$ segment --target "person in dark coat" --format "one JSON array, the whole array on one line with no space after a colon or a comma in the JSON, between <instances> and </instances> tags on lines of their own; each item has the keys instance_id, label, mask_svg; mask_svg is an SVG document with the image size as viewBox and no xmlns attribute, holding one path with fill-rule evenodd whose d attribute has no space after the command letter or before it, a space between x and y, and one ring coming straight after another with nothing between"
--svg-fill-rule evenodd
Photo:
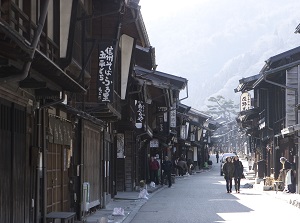
<instances>
[{"instance_id":1,"label":"person in dark coat","mask_svg":"<svg viewBox=\"0 0 300 223\"><path fill-rule=\"evenodd\" d=\"M188 170L188 167L186 161L180 160L178 162L179 176L182 176L186 174Z\"/></svg>"},{"instance_id":2,"label":"person in dark coat","mask_svg":"<svg viewBox=\"0 0 300 223\"><path fill-rule=\"evenodd\" d=\"M232 191L232 179L234 175L234 164L232 162L231 157L227 157L226 160L226 162L223 166L223 171L224 177L226 181L226 185L227 193L231 193Z\"/></svg>"},{"instance_id":3,"label":"person in dark coat","mask_svg":"<svg viewBox=\"0 0 300 223\"><path fill-rule=\"evenodd\" d=\"M217 150L216 155L217 164L219 161L219 152Z\"/></svg>"},{"instance_id":4,"label":"person in dark coat","mask_svg":"<svg viewBox=\"0 0 300 223\"><path fill-rule=\"evenodd\" d=\"M236 193L240 193L240 182L243 176L243 165L241 161L240 161L238 156L235 156L233 161L234 167L234 177L235 187Z\"/></svg>"},{"instance_id":5,"label":"person in dark coat","mask_svg":"<svg viewBox=\"0 0 300 223\"><path fill-rule=\"evenodd\" d=\"M178 156L174 161L175 175L178 176L180 171L180 167L178 166L179 158Z\"/></svg>"},{"instance_id":6,"label":"person in dark coat","mask_svg":"<svg viewBox=\"0 0 300 223\"><path fill-rule=\"evenodd\" d=\"M162 164L163 175L161 182L161 186L162 185L164 184L164 180L166 176L167 176L169 187L169 189L172 185L171 176L172 167L173 167L172 163L169 159L168 156L165 156L165 159L163 163Z\"/></svg>"},{"instance_id":7,"label":"person in dark coat","mask_svg":"<svg viewBox=\"0 0 300 223\"><path fill-rule=\"evenodd\" d=\"M159 184L158 175L158 171L160 166L158 161L157 161L155 157L151 157L150 163L149 164L150 174L150 178L151 182L153 182L157 185Z\"/></svg>"}]
</instances>

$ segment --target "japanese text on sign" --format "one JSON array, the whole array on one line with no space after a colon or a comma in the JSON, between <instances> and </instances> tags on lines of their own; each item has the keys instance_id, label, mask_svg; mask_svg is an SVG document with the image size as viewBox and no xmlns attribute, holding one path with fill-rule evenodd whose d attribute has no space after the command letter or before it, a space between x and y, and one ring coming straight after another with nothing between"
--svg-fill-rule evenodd
<instances>
[{"instance_id":1,"label":"japanese text on sign","mask_svg":"<svg viewBox=\"0 0 300 223\"><path fill-rule=\"evenodd\" d=\"M112 96L113 88L112 83L113 85L113 72L114 52L114 47L110 44L101 44L99 47L99 62L98 83L98 101L101 102L111 102L112 100Z\"/></svg>"},{"instance_id":2,"label":"japanese text on sign","mask_svg":"<svg viewBox=\"0 0 300 223\"><path fill-rule=\"evenodd\" d=\"M175 105L171 108L170 113L170 127L171 127L175 128L176 126L176 107L175 106L177 105Z\"/></svg>"},{"instance_id":3,"label":"japanese text on sign","mask_svg":"<svg viewBox=\"0 0 300 223\"><path fill-rule=\"evenodd\" d=\"M138 128L142 128L143 121L145 116L145 106L143 102L144 101L137 101L136 104L136 127Z\"/></svg>"},{"instance_id":4,"label":"japanese text on sign","mask_svg":"<svg viewBox=\"0 0 300 223\"><path fill-rule=\"evenodd\" d=\"M163 111L167 111L167 107L158 107L158 111L161 112L165 112L162 115L158 116L157 121L158 119L158 130L159 132L163 132L167 131L168 115L168 113Z\"/></svg>"},{"instance_id":5,"label":"japanese text on sign","mask_svg":"<svg viewBox=\"0 0 300 223\"><path fill-rule=\"evenodd\" d=\"M240 101L240 105L241 111L247 110L251 108L251 97L250 93L246 92L242 93Z\"/></svg>"}]
</instances>

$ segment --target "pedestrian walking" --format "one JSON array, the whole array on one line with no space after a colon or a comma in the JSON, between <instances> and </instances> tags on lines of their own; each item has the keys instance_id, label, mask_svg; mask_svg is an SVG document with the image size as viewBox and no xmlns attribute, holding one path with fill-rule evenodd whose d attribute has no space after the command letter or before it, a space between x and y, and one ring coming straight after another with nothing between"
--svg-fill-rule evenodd
<instances>
[{"instance_id":1,"label":"pedestrian walking","mask_svg":"<svg viewBox=\"0 0 300 223\"><path fill-rule=\"evenodd\" d=\"M187 170L188 168L187 172L191 175L192 174L193 164L192 160L190 159L188 159L186 163L187 165Z\"/></svg>"},{"instance_id":2,"label":"pedestrian walking","mask_svg":"<svg viewBox=\"0 0 300 223\"><path fill-rule=\"evenodd\" d=\"M227 193L231 193L232 191L232 179L234 175L234 164L232 162L231 157L227 157L226 160L225 164L223 166L223 171L224 177L226 181L226 185Z\"/></svg>"},{"instance_id":3,"label":"pedestrian walking","mask_svg":"<svg viewBox=\"0 0 300 223\"><path fill-rule=\"evenodd\" d=\"M158 173L159 167L160 167L159 163L156 159L156 158L152 156L150 162L149 161L150 177L150 181L155 183L157 185L159 184Z\"/></svg>"},{"instance_id":4,"label":"pedestrian walking","mask_svg":"<svg viewBox=\"0 0 300 223\"><path fill-rule=\"evenodd\" d=\"M169 160L168 156L165 156L165 159L163 163L162 164L163 176L161 181L161 185L165 184L164 183L164 180L166 176L168 180L169 189L172 185L171 176L172 166L173 166L171 161Z\"/></svg>"},{"instance_id":5,"label":"pedestrian walking","mask_svg":"<svg viewBox=\"0 0 300 223\"><path fill-rule=\"evenodd\" d=\"M179 176L181 176L185 175L188 171L188 169L187 162L183 160L179 160L178 162Z\"/></svg>"},{"instance_id":6,"label":"pedestrian walking","mask_svg":"<svg viewBox=\"0 0 300 223\"><path fill-rule=\"evenodd\" d=\"M217 164L219 161L219 152L217 150L216 155Z\"/></svg>"},{"instance_id":7,"label":"pedestrian walking","mask_svg":"<svg viewBox=\"0 0 300 223\"><path fill-rule=\"evenodd\" d=\"M243 177L243 165L241 161L240 161L238 156L235 156L233 161L234 167L234 177L235 187L236 193L240 193L240 182Z\"/></svg>"},{"instance_id":8,"label":"pedestrian walking","mask_svg":"<svg viewBox=\"0 0 300 223\"><path fill-rule=\"evenodd\" d=\"M253 168L254 162L252 158L250 157L248 160L248 168L250 172Z\"/></svg>"}]
</instances>

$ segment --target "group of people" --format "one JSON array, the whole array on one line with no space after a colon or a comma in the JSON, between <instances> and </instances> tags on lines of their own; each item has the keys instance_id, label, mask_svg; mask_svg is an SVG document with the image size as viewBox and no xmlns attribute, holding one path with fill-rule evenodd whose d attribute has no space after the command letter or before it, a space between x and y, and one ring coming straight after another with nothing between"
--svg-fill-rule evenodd
<instances>
[{"instance_id":1,"label":"group of people","mask_svg":"<svg viewBox=\"0 0 300 223\"><path fill-rule=\"evenodd\" d=\"M162 163L162 167L163 173L160 184L163 185L164 183L164 179L167 178L169 187L171 187L172 186L171 175L173 167L173 165L168 156L165 156L164 160ZM153 182L157 185L159 184L159 180L158 173L160 166L160 165L156 158L155 157L151 157L149 165L150 173L150 178L151 182Z\"/></svg>"},{"instance_id":2,"label":"group of people","mask_svg":"<svg viewBox=\"0 0 300 223\"><path fill-rule=\"evenodd\" d=\"M176 175L183 176L187 174L187 173L190 174L191 172L192 165L192 161L190 159L187 161L184 160L186 159L182 156L177 158L176 158L174 162L175 167L176 171Z\"/></svg>"},{"instance_id":3,"label":"group of people","mask_svg":"<svg viewBox=\"0 0 300 223\"><path fill-rule=\"evenodd\" d=\"M240 193L240 182L242 178L244 178L243 170L244 168L242 162L240 161L238 156L235 156L232 160L232 157L228 157L226 158L226 162L223 167L223 171L224 177L226 181L226 185L227 193L232 193L232 180L234 179L236 193Z\"/></svg>"},{"instance_id":4,"label":"group of people","mask_svg":"<svg viewBox=\"0 0 300 223\"><path fill-rule=\"evenodd\" d=\"M163 172L161 179L161 183L159 180L159 175L158 173L160 168L160 164L156 158L156 157L151 156L149 164L150 176L150 181L155 183L157 185L160 183L162 186L164 182L164 178L168 180L169 187L172 187L171 176L173 169L175 169L176 175L183 176L190 173L193 167L193 162L189 159L186 161L184 157L182 156L175 159L174 162L170 161L168 156L165 156L164 160L161 167Z\"/></svg>"},{"instance_id":5,"label":"group of people","mask_svg":"<svg viewBox=\"0 0 300 223\"><path fill-rule=\"evenodd\" d=\"M234 186L236 193L240 193L240 182L242 178L245 178L244 173L243 174L244 169L243 165L238 156L228 157L227 158L222 170L226 181L226 185L227 193L232 193L232 181L234 178ZM174 164L170 161L168 156L165 156L164 160L162 163L162 167L163 173L160 184L163 185L164 183L164 179L167 178L169 187L172 187L171 174L174 166L177 172L178 171L180 176L182 176L188 172L189 170L187 162L181 158L177 158L174 162ZM285 190L291 193L295 193L295 171L292 164L285 158L281 156L280 161L282 163L283 167L280 172L280 176L285 173L284 179L286 186ZM150 178L151 182L153 182L158 185L159 181L158 172L160 168L160 164L155 157L151 157L149 165L150 171ZM253 160L248 158L249 172L253 167ZM217 152L216 157L218 161L219 155Z\"/></svg>"}]
</instances>

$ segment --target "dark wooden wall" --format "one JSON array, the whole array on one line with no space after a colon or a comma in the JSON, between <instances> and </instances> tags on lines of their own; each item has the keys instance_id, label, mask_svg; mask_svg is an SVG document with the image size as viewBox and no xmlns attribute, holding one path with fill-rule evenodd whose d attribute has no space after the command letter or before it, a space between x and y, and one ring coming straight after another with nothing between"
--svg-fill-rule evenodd
<instances>
[{"instance_id":1,"label":"dark wooden wall","mask_svg":"<svg viewBox=\"0 0 300 223\"><path fill-rule=\"evenodd\" d=\"M126 156L125 161L125 191L132 191L133 189L133 183L135 179L134 174L135 167L134 166L135 159L134 152L134 146L135 142L133 138L133 132L131 131L125 131L125 152Z\"/></svg>"},{"instance_id":2,"label":"dark wooden wall","mask_svg":"<svg viewBox=\"0 0 300 223\"><path fill-rule=\"evenodd\" d=\"M67 169L65 165L67 161L67 147L62 145L50 143L48 147L47 160L47 213L54 211L66 211L64 212L70 211L70 199L69 182L70 182Z\"/></svg>"},{"instance_id":3,"label":"dark wooden wall","mask_svg":"<svg viewBox=\"0 0 300 223\"><path fill-rule=\"evenodd\" d=\"M0 112L0 174L0 222L11 223L21 223L29 222L30 216L30 179L29 156L29 150L26 146L26 112L25 108L0 98L1 107Z\"/></svg>"},{"instance_id":4,"label":"dark wooden wall","mask_svg":"<svg viewBox=\"0 0 300 223\"><path fill-rule=\"evenodd\" d=\"M133 131L125 131L124 136L125 158L118 158L116 162L116 173L117 191L132 191L133 189L134 183L136 176L134 175L139 174L136 172L135 157L135 144L134 135Z\"/></svg>"},{"instance_id":5,"label":"dark wooden wall","mask_svg":"<svg viewBox=\"0 0 300 223\"><path fill-rule=\"evenodd\" d=\"M123 158L117 158L116 165L116 190L119 191L124 191L125 189L125 159Z\"/></svg>"},{"instance_id":6,"label":"dark wooden wall","mask_svg":"<svg viewBox=\"0 0 300 223\"><path fill-rule=\"evenodd\" d=\"M95 125L87 121L83 121L82 133L82 154L83 174L82 183L89 182L90 186L90 203L99 201L103 200L103 181L104 181L102 173L103 169L103 147L102 145L103 141L103 137L101 134L100 126Z\"/></svg>"}]
</instances>

